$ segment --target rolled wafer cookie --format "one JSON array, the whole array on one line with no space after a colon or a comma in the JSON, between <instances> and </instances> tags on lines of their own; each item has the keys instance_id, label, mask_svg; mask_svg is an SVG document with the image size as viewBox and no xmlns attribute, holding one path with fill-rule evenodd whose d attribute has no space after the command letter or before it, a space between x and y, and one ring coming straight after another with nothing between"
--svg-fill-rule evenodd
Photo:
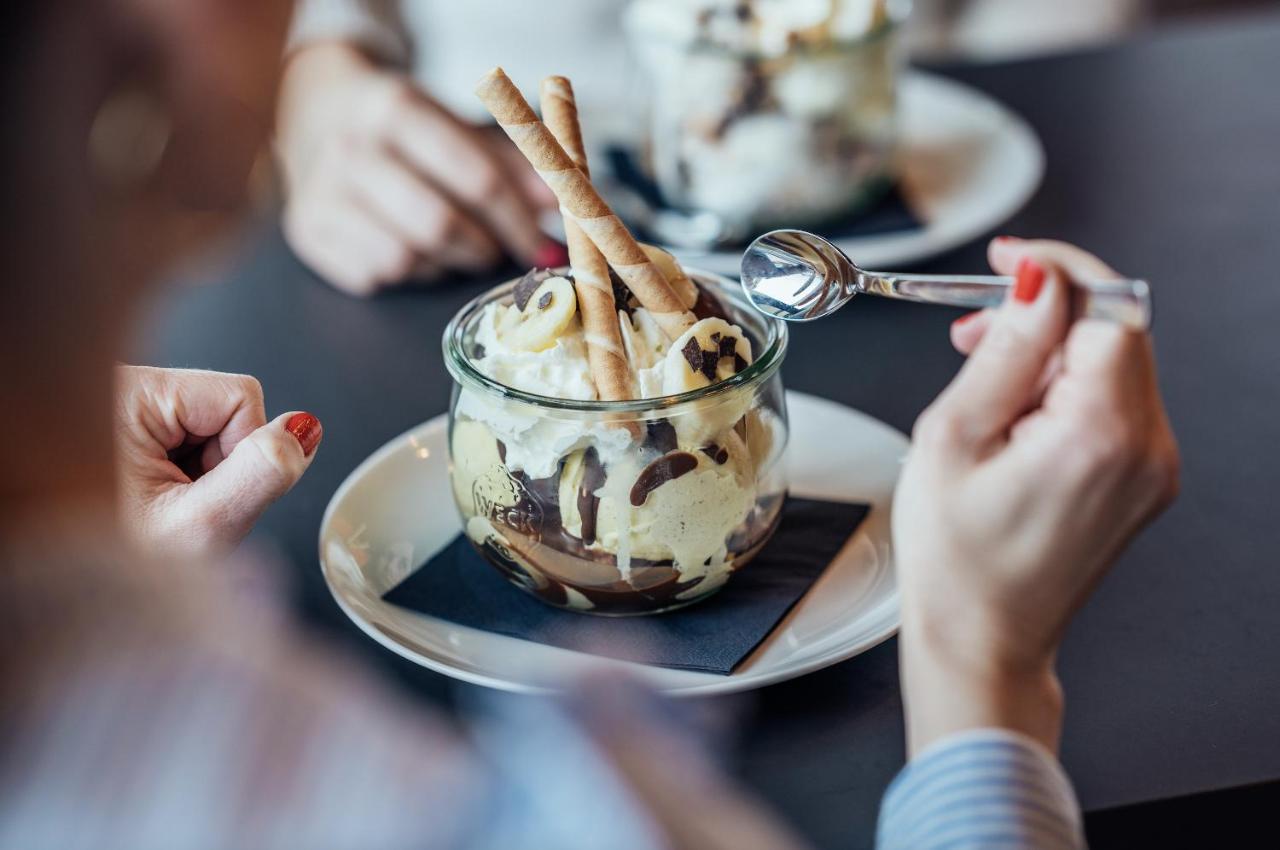
<instances>
[{"instance_id":1,"label":"rolled wafer cookie","mask_svg":"<svg viewBox=\"0 0 1280 850\"><path fill-rule=\"evenodd\" d=\"M627 400L635 397L632 374L624 349L607 261L571 215L566 213L564 219L568 251L587 345L589 366L601 400ZM552 76L543 80L540 91L542 112L546 126L584 175L589 173L572 86L566 77Z\"/></svg>"},{"instance_id":2,"label":"rolled wafer cookie","mask_svg":"<svg viewBox=\"0 0 1280 850\"><path fill-rule=\"evenodd\" d=\"M652 315L667 336L673 340L695 323L695 316L684 307L677 294L622 223L533 110L501 68L493 68L478 84L475 93L556 196L564 213L575 220L642 304Z\"/></svg>"}]
</instances>

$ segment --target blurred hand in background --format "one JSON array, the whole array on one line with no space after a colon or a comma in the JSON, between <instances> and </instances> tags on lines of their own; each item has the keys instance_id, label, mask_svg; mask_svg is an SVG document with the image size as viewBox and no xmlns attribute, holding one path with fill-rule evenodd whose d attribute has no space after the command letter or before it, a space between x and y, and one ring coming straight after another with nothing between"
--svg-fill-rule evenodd
<instances>
[{"instance_id":1,"label":"blurred hand in background","mask_svg":"<svg viewBox=\"0 0 1280 850\"><path fill-rule=\"evenodd\" d=\"M279 142L288 193L284 222L286 236L297 254L321 276L350 294L365 295L408 279L429 280L448 272L474 272L492 268L508 256L522 265L558 265L564 250L541 234L538 225L539 212L556 207L554 197L506 138L462 120L433 100L406 75L381 66L354 47L332 42L309 45L293 55L287 65L279 110Z\"/></svg>"}]
</instances>

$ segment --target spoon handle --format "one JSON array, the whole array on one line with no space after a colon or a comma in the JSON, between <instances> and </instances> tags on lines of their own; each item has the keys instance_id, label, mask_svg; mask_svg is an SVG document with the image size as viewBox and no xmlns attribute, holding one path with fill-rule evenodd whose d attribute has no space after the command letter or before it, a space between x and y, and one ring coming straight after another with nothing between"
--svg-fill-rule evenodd
<instances>
[{"instance_id":1,"label":"spoon handle","mask_svg":"<svg viewBox=\"0 0 1280 850\"><path fill-rule=\"evenodd\" d=\"M945 276L864 272L857 288L859 292L903 300L977 309L1000 306L1014 282L1012 277L980 275L968 276L949 275ZM1150 327L1152 307L1149 285L1143 280L1117 280L1113 281L1076 283L1076 313L1080 317L1113 321L1139 331L1146 331Z\"/></svg>"}]
</instances>

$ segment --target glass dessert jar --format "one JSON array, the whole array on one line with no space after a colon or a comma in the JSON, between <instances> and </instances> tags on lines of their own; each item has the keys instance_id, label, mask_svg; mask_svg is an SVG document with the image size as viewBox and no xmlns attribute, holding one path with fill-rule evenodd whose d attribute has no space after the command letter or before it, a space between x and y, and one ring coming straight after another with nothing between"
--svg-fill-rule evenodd
<instances>
[{"instance_id":1,"label":"glass dessert jar","mask_svg":"<svg viewBox=\"0 0 1280 850\"><path fill-rule=\"evenodd\" d=\"M650 116L647 156L650 171L668 204L687 211L716 214L726 232L744 233L773 226L812 226L858 211L877 199L889 185L897 131L897 82L903 62L898 35L911 3L880 0L827 0L812 23L802 17L813 2L798 3L783 17L760 17L785 3L709 3L692 22L680 20L698 6L659 0L646 0L633 6L626 31L648 83Z\"/></svg>"},{"instance_id":2,"label":"glass dessert jar","mask_svg":"<svg viewBox=\"0 0 1280 850\"><path fill-rule=\"evenodd\" d=\"M777 527L786 490L783 455L788 433L784 393L779 371L788 344L785 325L751 310L735 281L692 270L688 273L705 294L718 299L729 321L741 328L757 355L750 364L727 380L677 395L619 402L569 400L524 393L488 377L475 363L485 355L475 337L487 305L511 303L516 280L497 287L464 306L446 328L443 343L446 364L455 381L450 413L451 482L468 538L485 560L512 582L548 604L603 616L655 613L689 605L715 592L758 553Z\"/></svg>"}]
</instances>

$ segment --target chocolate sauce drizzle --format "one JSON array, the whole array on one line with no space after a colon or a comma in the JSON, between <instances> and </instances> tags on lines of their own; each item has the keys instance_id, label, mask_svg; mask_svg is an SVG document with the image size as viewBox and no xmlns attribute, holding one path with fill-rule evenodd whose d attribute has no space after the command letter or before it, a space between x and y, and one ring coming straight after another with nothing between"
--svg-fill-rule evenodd
<instances>
[{"instance_id":1,"label":"chocolate sauce drizzle","mask_svg":"<svg viewBox=\"0 0 1280 850\"><path fill-rule=\"evenodd\" d=\"M596 539L597 520L600 498L595 495L605 483L606 476L595 447L586 449L583 458L584 473L577 495L577 505L581 521L581 538L584 544L591 545Z\"/></svg>"},{"instance_id":2,"label":"chocolate sauce drizzle","mask_svg":"<svg viewBox=\"0 0 1280 850\"><path fill-rule=\"evenodd\" d=\"M643 506L651 492L667 482L674 480L696 469L698 461L695 456L687 452L673 452L664 455L653 461L641 471L630 493L631 504L636 507Z\"/></svg>"}]
</instances>

